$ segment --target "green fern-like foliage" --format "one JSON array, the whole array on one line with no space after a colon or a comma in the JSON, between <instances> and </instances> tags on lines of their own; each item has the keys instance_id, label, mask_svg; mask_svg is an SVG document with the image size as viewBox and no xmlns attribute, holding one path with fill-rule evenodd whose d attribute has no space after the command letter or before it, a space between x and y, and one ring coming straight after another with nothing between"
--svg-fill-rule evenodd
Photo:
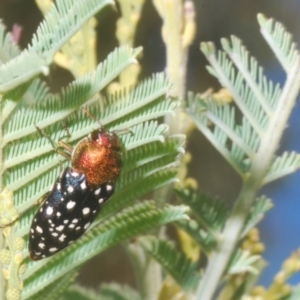
<instances>
[{"instance_id":1,"label":"green fern-like foliage","mask_svg":"<svg viewBox=\"0 0 300 300\"><path fill-rule=\"evenodd\" d=\"M185 204L189 205L193 213L197 219L197 223L201 224L202 226L207 228L207 230L214 234L218 230L220 230L223 226L227 216L227 210L223 200L216 198L204 193L198 192L191 188L184 189L177 189L176 191L177 193Z\"/></svg>"},{"instance_id":2,"label":"green fern-like foliage","mask_svg":"<svg viewBox=\"0 0 300 300\"><path fill-rule=\"evenodd\" d=\"M176 281L182 288L183 290L190 291L194 290L200 278L200 275L197 270L197 264L192 262L189 258L186 257L184 253L180 252L169 242L163 240L159 240L152 236L141 238L140 241L141 245L145 248L147 252L157 260L163 267Z\"/></svg>"},{"instance_id":3,"label":"green fern-like foliage","mask_svg":"<svg viewBox=\"0 0 300 300\"><path fill-rule=\"evenodd\" d=\"M76 278L78 273L76 269L74 270L69 272L67 276L62 277L50 284L45 288L39 292L40 293L35 294L34 299L39 300L47 300L60 299L61 295L65 293L66 289L69 288L70 284L72 284Z\"/></svg>"},{"instance_id":4,"label":"green fern-like foliage","mask_svg":"<svg viewBox=\"0 0 300 300\"><path fill-rule=\"evenodd\" d=\"M281 137L296 99L300 86L300 58L299 53L289 34L281 24L260 14L258 18L263 36L271 47L287 74L287 79L283 87L267 78L255 58L251 56L241 40L234 36L229 39L221 39L222 50L217 50L212 42L201 43L200 47L209 62L208 70L232 96L235 105L221 103L213 94L194 95L190 93L188 97L187 112L193 120L198 128L215 147L241 177L243 185L239 195L232 210L223 222L224 228L218 231L216 243L210 256L207 271L197 289L197 296L204 300L212 299L230 260L237 261L246 266L250 261L243 256L239 256L238 260L233 260L233 254L238 243L252 227L256 225L263 215L271 206L271 202L265 197L256 198L257 191L265 184L295 171L299 168L299 154L292 152L277 156L276 151ZM200 228L194 226L194 233L191 225L184 228L194 237ZM211 215L201 212L203 218ZM239 113L242 118L236 118ZM214 207L213 201L210 207ZM211 235L211 231L206 231ZM215 219L214 223L218 224Z\"/></svg>"},{"instance_id":5,"label":"green fern-like foliage","mask_svg":"<svg viewBox=\"0 0 300 300\"><path fill-rule=\"evenodd\" d=\"M228 216L229 212L223 200L193 189L194 188L186 188L184 189L176 189L176 192L182 202L191 208L190 212L191 218L187 220L181 220L175 223L177 226L187 232L201 248L202 251L208 255L213 251L222 235L222 231ZM248 232L255 226L256 226L263 217L266 212L272 208L272 204L271 200L263 196L256 199L248 213L245 223L243 231L240 237L241 239L245 237Z\"/></svg>"},{"instance_id":6,"label":"green fern-like foliage","mask_svg":"<svg viewBox=\"0 0 300 300\"><path fill-rule=\"evenodd\" d=\"M61 299L70 300L70 299L79 300L95 300L100 298L98 298L99 296L96 292L90 289L85 288L78 286L72 286L66 291Z\"/></svg>"},{"instance_id":7,"label":"green fern-like foliage","mask_svg":"<svg viewBox=\"0 0 300 300\"><path fill-rule=\"evenodd\" d=\"M202 250L208 255L216 245L222 230L228 214L228 210L225 205L223 200L211 196L202 192L197 191L192 188L187 188L185 189L177 189L176 192L184 204L188 205L191 209L191 214L192 218L188 220L182 220L177 222L177 226L186 231L200 246Z\"/></svg>"},{"instance_id":8,"label":"green fern-like foliage","mask_svg":"<svg viewBox=\"0 0 300 300\"><path fill-rule=\"evenodd\" d=\"M65 1L57 1L56 6L53 5L42 23L38 28L30 46L12 60L0 66L0 92L4 93L9 91L32 79L41 73L48 74L48 66L52 61L54 55L80 28L86 21L99 11L109 4L113 4L113 0L89 0L85 1L67 0Z\"/></svg>"},{"instance_id":9,"label":"green fern-like foliage","mask_svg":"<svg viewBox=\"0 0 300 300\"><path fill-rule=\"evenodd\" d=\"M234 98L235 102L243 115L241 123L236 123L236 109L229 105L220 105L212 96L208 99L202 99L200 94L196 96L189 94L189 114L195 121L198 127L220 152L238 173L245 179L251 168L255 155L258 151L264 136L266 136L265 130L270 129L275 111L279 106L279 102L284 92L280 89L279 85L270 81L263 75L263 71L254 58L249 56L248 52L239 39L233 36L229 42L227 39L222 39L222 44L225 51L215 51L213 44L209 43L202 43L201 48L204 53L211 64L208 68L209 72L218 78L223 86L227 88ZM293 153L289 154L285 153L281 159L277 158L270 166L266 177L263 183L269 182L292 172L299 168L297 154ZM295 58L291 65L296 63L298 52L292 47L289 53L280 54ZM211 122L214 126L208 126Z\"/></svg>"},{"instance_id":10,"label":"green fern-like foliage","mask_svg":"<svg viewBox=\"0 0 300 300\"><path fill-rule=\"evenodd\" d=\"M248 214L241 237L245 237L246 234L261 221L265 213L270 210L273 206L272 201L264 196L262 196L257 198L256 197L255 201Z\"/></svg>"},{"instance_id":11,"label":"green fern-like foliage","mask_svg":"<svg viewBox=\"0 0 300 300\"><path fill-rule=\"evenodd\" d=\"M10 44L10 36L4 32L4 27L0 24L0 33L2 48L5 54L2 58L0 85L0 90L3 94L0 110L0 168L1 226L4 227L5 242L0 245L1 255L7 267L6 271L9 276L7 287L7 294L18 294L21 299L20 281L21 272L24 283L22 299L54 299L62 293L74 278L76 269L87 260L108 248L127 239L146 232L156 227L185 218L187 208L183 206L165 206L158 209L153 201L135 202L150 192L176 180L177 155L182 152L185 139L183 135L166 136L168 128L165 124L159 124L156 119L172 113L179 104L176 100L170 99L166 96L171 87L163 73L155 75L134 87L106 97L100 96L99 92L128 66L136 62L136 58L142 49L118 48L110 54L104 62L99 64L96 69L75 80L57 94L51 94L45 84L35 76L46 72L55 52L77 31L88 18L111 2L103 0L85 1L67 1L56 1L56 6L52 7L37 31L30 46L22 52L16 47ZM53 257L37 262L29 261L27 247L28 233L33 216L37 208L36 201L48 191L64 166L70 163L55 153L48 139L37 133L36 126L43 129L55 143L66 134L62 121L66 124L72 136L66 141L74 146L78 141L99 126L94 120L86 116L80 107L84 105L109 130L129 128L132 133L120 135L123 157L123 168L114 194L85 236L64 251ZM13 260L11 258L21 254L22 249L27 270L21 259Z\"/></svg>"},{"instance_id":12,"label":"green fern-like foliage","mask_svg":"<svg viewBox=\"0 0 300 300\"><path fill-rule=\"evenodd\" d=\"M95 226L73 245L52 258L44 260L38 263L32 262L28 262L28 268L25 276L25 287L23 293L23 298L26 299L30 298L35 299L34 294L69 271L78 266L90 258L116 244L133 237L140 233L144 233L156 226L160 226L173 221L183 218L186 211L186 207L166 207L162 209L156 209L154 203L152 201L137 204L128 208L105 221L102 222L99 226Z\"/></svg>"},{"instance_id":13,"label":"green fern-like foliage","mask_svg":"<svg viewBox=\"0 0 300 300\"><path fill-rule=\"evenodd\" d=\"M99 299L108 300L141 300L137 292L128 286L124 285L120 285L115 283L109 284L102 284L100 288L98 294L96 291L92 290L76 285L72 286L66 291L61 299L64 300L95 300Z\"/></svg>"}]
</instances>

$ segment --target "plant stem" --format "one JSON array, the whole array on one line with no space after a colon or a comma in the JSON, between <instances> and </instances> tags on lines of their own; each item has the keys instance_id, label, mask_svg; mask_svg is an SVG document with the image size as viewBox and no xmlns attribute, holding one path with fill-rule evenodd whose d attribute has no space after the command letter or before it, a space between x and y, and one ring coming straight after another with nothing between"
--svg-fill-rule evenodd
<instances>
[{"instance_id":1,"label":"plant stem","mask_svg":"<svg viewBox=\"0 0 300 300\"><path fill-rule=\"evenodd\" d=\"M188 0L184 1L178 0L153 0L153 3L157 10L163 21L162 33L162 37L166 46L166 57L167 63L166 68L166 72L174 88L168 93L175 98L184 99L186 86L186 73L188 53L188 48L191 44L195 36L196 25L195 18L195 10L193 1Z\"/></svg>"},{"instance_id":2,"label":"plant stem","mask_svg":"<svg viewBox=\"0 0 300 300\"><path fill-rule=\"evenodd\" d=\"M220 280L225 270L229 260L232 254L239 239L240 234L243 228L244 223L252 201L248 201L254 199L257 185L254 182L250 183L251 182L244 184L241 192L236 204L232 212L230 217L227 222L223 232L223 237L221 243L219 247L212 255L209 260L209 263L207 269L199 287L197 291L197 295L196 299L206 300L211 299L214 294L216 290Z\"/></svg>"},{"instance_id":3,"label":"plant stem","mask_svg":"<svg viewBox=\"0 0 300 300\"><path fill-rule=\"evenodd\" d=\"M279 144L280 139L285 128L289 117L296 100L300 86L300 58L298 57L288 76L280 98L274 112L270 119L269 125L263 136L261 136L261 143L259 148L253 159L249 175L245 180L242 189L231 214L224 228L221 240L219 246L212 255L209 260L208 266L204 276L200 282L196 294L196 299L207 300L212 299L217 289L219 283L225 271L231 257L239 240L249 211L255 199L256 193L260 186L273 158L273 156Z\"/></svg>"}]
</instances>

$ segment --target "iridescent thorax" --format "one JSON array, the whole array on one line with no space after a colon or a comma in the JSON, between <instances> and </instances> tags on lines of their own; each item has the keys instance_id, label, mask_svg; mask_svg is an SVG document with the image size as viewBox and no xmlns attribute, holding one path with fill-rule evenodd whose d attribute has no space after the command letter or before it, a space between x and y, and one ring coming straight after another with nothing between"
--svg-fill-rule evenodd
<instances>
[{"instance_id":1,"label":"iridescent thorax","mask_svg":"<svg viewBox=\"0 0 300 300\"><path fill-rule=\"evenodd\" d=\"M76 171L84 173L90 186L96 186L108 181L115 181L119 174L121 169L121 148L119 139L115 132L109 132L103 128L93 131L89 136L83 139L77 144L72 153L71 162L72 162L72 166Z\"/></svg>"}]
</instances>

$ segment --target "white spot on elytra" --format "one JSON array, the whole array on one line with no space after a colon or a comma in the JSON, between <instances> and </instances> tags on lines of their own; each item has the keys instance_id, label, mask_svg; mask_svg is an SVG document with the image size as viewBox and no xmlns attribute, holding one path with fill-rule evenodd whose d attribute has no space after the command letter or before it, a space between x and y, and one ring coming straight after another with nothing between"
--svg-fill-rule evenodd
<instances>
[{"instance_id":1,"label":"white spot on elytra","mask_svg":"<svg viewBox=\"0 0 300 300\"><path fill-rule=\"evenodd\" d=\"M62 198L59 200L64 201L64 198L60 197Z\"/></svg>"},{"instance_id":2,"label":"white spot on elytra","mask_svg":"<svg viewBox=\"0 0 300 300\"><path fill-rule=\"evenodd\" d=\"M52 221L51 218L50 220L49 218L48 221L51 225Z\"/></svg>"},{"instance_id":3,"label":"white spot on elytra","mask_svg":"<svg viewBox=\"0 0 300 300\"><path fill-rule=\"evenodd\" d=\"M77 226L75 230L77 230L81 229L81 226L78 226L78 228Z\"/></svg>"},{"instance_id":4,"label":"white spot on elytra","mask_svg":"<svg viewBox=\"0 0 300 300\"><path fill-rule=\"evenodd\" d=\"M106 187L107 192L108 191L112 190L112 186L108 184Z\"/></svg>"},{"instance_id":5,"label":"white spot on elytra","mask_svg":"<svg viewBox=\"0 0 300 300\"><path fill-rule=\"evenodd\" d=\"M62 231L64 229L64 225L59 225L61 226L56 227L57 232L58 231Z\"/></svg>"},{"instance_id":6,"label":"white spot on elytra","mask_svg":"<svg viewBox=\"0 0 300 300\"><path fill-rule=\"evenodd\" d=\"M84 180L80 185L80 186L82 190L86 189L87 185L86 187L86 184Z\"/></svg>"},{"instance_id":7,"label":"white spot on elytra","mask_svg":"<svg viewBox=\"0 0 300 300\"><path fill-rule=\"evenodd\" d=\"M98 200L99 204L103 203L104 199L102 198L101 198Z\"/></svg>"},{"instance_id":8,"label":"white spot on elytra","mask_svg":"<svg viewBox=\"0 0 300 300\"><path fill-rule=\"evenodd\" d=\"M40 211L41 212L43 212L43 208L41 206Z\"/></svg>"},{"instance_id":9,"label":"white spot on elytra","mask_svg":"<svg viewBox=\"0 0 300 300\"><path fill-rule=\"evenodd\" d=\"M35 222L38 220L35 218L34 221Z\"/></svg>"},{"instance_id":10,"label":"white spot on elytra","mask_svg":"<svg viewBox=\"0 0 300 300\"><path fill-rule=\"evenodd\" d=\"M56 213L57 217L61 216L61 214L62 213L58 212Z\"/></svg>"},{"instance_id":11,"label":"white spot on elytra","mask_svg":"<svg viewBox=\"0 0 300 300\"><path fill-rule=\"evenodd\" d=\"M64 224L66 224L70 221L66 219L66 220L63 221Z\"/></svg>"},{"instance_id":12,"label":"white spot on elytra","mask_svg":"<svg viewBox=\"0 0 300 300\"><path fill-rule=\"evenodd\" d=\"M96 213L96 210L94 210L93 213Z\"/></svg>"},{"instance_id":13,"label":"white spot on elytra","mask_svg":"<svg viewBox=\"0 0 300 300\"><path fill-rule=\"evenodd\" d=\"M55 230L53 228L49 228L49 232L50 230L51 232Z\"/></svg>"},{"instance_id":14,"label":"white spot on elytra","mask_svg":"<svg viewBox=\"0 0 300 300\"><path fill-rule=\"evenodd\" d=\"M72 228L76 227L75 226L75 224L71 224L67 227Z\"/></svg>"},{"instance_id":15,"label":"white spot on elytra","mask_svg":"<svg viewBox=\"0 0 300 300\"><path fill-rule=\"evenodd\" d=\"M59 234L55 232L51 234L52 236L57 237L58 235Z\"/></svg>"},{"instance_id":16,"label":"white spot on elytra","mask_svg":"<svg viewBox=\"0 0 300 300\"><path fill-rule=\"evenodd\" d=\"M53 207L47 207L46 212L47 215L52 215L53 211Z\"/></svg>"},{"instance_id":17,"label":"white spot on elytra","mask_svg":"<svg viewBox=\"0 0 300 300\"><path fill-rule=\"evenodd\" d=\"M59 183L57 183L57 190L61 190L61 184Z\"/></svg>"},{"instance_id":18,"label":"white spot on elytra","mask_svg":"<svg viewBox=\"0 0 300 300\"><path fill-rule=\"evenodd\" d=\"M93 194L97 195L101 192L101 188L99 188L93 192L95 193Z\"/></svg>"},{"instance_id":19,"label":"white spot on elytra","mask_svg":"<svg viewBox=\"0 0 300 300\"><path fill-rule=\"evenodd\" d=\"M74 224L78 223L79 220L78 219L74 219L73 218L72 223L76 223Z\"/></svg>"},{"instance_id":20,"label":"white spot on elytra","mask_svg":"<svg viewBox=\"0 0 300 300\"><path fill-rule=\"evenodd\" d=\"M40 238L44 241L46 239L43 237Z\"/></svg>"},{"instance_id":21,"label":"white spot on elytra","mask_svg":"<svg viewBox=\"0 0 300 300\"><path fill-rule=\"evenodd\" d=\"M49 249L50 252L54 252L58 250L58 248L54 247L53 247Z\"/></svg>"},{"instance_id":22,"label":"white spot on elytra","mask_svg":"<svg viewBox=\"0 0 300 300\"><path fill-rule=\"evenodd\" d=\"M41 227L40 226L36 226L36 231L40 233L43 233L43 231Z\"/></svg>"},{"instance_id":23,"label":"white spot on elytra","mask_svg":"<svg viewBox=\"0 0 300 300\"><path fill-rule=\"evenodd\" d=\"M80 174L76 172L72 172L71 175L72 177L76 177Z\"/></svg>"},{"instance_id":24,"label":"white spot on elytra","mask_svg":"<svg viewBox=\"0 0 300 300\"><path fill-rule=\"evenodd\" d=\"M62 243L66 237L66 235L62 234L59 238L59 239Z\"/></svg>"},{"instance_id":25,"label":"white spot on elytra","mask_svg":"<svg viewBox=\"0 0 300 300\"><path fill-rule=\"evenodd\" d=\"M31 231L32 234L34 231L35 230L31 228L30 232Z\"/></svg>"},{"instance_id":26,"label":"white spot on elytra","mask_svg":"<svg viewBox=\"0 0 300 300\"><path fill-rule=\"evenodd\" d=\"M68 207L66 208L70 210L71 209L75 206L76 202L71 200L67 203L66 207Z\"/></svg>"},{"instance_id":27,"label":"white spot on elytra","mask_svg":"<svg viewBox=\"0 0 300 300\"><path fill-rule=\"evenodd\" d=\"M70 194L71 193L74 191L74 187L72 186L68 186L67 190Z\"/></svg>"},{"instance_id":28,"label":"white spot on elytra","mask_svg":"<svg viewBox=\"0 0 300 300\"><path fill-rule=\"evenodd\" d=\"M90 222L89 222L85 224L84 228L85 230L90 226Z\"/></svg>"},{"instance_id":29,"label":"white spot on elytra","mask_svg":"<svg viewBox=\"0 0 300 300\"><path fill-rule=\"evenodd\" d=\"M83 207L82 213L85 215L89 214L90 210L90 208L86 207L84 209Z\"/></svg>"},{"instance_id":30,"label":"white spot on elytra","mask_svg":"<svg viewBox=\"0 0 300 300\"><path fill-rule=\"evenodd\" d=\"M56 225L52 224L51 223L51 227L54 227Z\"/></svg>"},{"instance_id":31,"label":"white spot on elytra","mask_svg":"<svg viewBox=\"0 0 300 300\"><path fill-rule=\"evenodd\" d=\"M40 243L39 242L38 247L44 249L45 248L45 244L44 243Z\"/></svg>"}]
</instances>

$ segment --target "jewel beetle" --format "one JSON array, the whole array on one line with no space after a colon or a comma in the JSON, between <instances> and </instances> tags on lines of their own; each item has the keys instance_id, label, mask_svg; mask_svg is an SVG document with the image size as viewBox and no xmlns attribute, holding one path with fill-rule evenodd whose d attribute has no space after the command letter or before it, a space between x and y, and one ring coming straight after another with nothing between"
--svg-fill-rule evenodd
<instances>
[{"instance_id":1,"label":"jewel beetle","mask_svg":"<svg viewBox=\"0 0 300 300\"><path fill-rule=\"evenodd\" d=\"M92 131L88 136L79 141L74 148L70 145L61 141L59 143L63 150L56 152L71 160L71 166L65 168L55 182L52 188L41 206L36 213L33 219L29 234L29 255L32 260L39 260L54 255L82 236L92 223L105 203L113 193L115 182L120 173L122 161L120 140L116 132L111 132L105 129L100 122L100 129Z\"/></svg>"}]
</instances>

